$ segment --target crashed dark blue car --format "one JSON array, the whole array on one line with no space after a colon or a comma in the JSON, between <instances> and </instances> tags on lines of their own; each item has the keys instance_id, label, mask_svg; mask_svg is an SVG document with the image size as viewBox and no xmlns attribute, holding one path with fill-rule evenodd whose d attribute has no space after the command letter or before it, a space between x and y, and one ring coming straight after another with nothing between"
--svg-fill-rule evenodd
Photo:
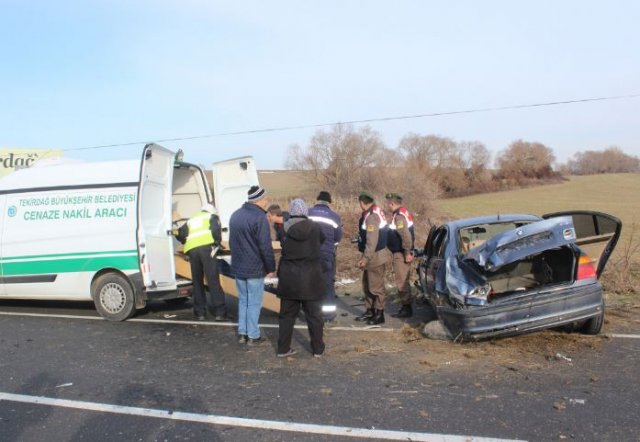
<instances>
[{"instance_id":1,"label":"crashed dark blue car","mask_svg":"<svg viewBox=\"0 0 640 442\"><path fill-rule=\"evenodd\" d=\"M566 325L587 334L596 334L600 332L604 319L603 289L598 280L619 238L622 224L616 217L603 213L587 211L576 211L549 214L542 217L516 214L488 216L454 221L432 228L418 263L418 282L424 296L454 339L467 340L512 335Z\"/></svg>"}]
</instances>

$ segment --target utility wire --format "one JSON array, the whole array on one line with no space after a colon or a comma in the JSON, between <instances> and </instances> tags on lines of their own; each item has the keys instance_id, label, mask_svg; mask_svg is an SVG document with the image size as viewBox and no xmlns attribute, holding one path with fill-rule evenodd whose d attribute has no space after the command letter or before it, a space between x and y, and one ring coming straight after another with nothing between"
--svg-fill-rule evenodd
<instances>
[{"instance_id":1,"label":"utility wire","mask_svg":"<svg viewBox=\"0 0 640 442\"><path fill-rule=\"evenodd\" d=\"M63 149L65 151L75 151L127 146L145 144L151 142L160 143L165 142L182 141L220 137L272 132L285 131L333 126L340 124L357 124L433 117L510 110L551 106L591 102L636 98L640 97L640 94L631 94L627 95L613 96L571 100L526 104L492 107L453 111L384 117L345 121L326 123L286 126L239 131L225 132L194 136L169 138L154 140L141 141Z\"/></svg>"}]
</instances>

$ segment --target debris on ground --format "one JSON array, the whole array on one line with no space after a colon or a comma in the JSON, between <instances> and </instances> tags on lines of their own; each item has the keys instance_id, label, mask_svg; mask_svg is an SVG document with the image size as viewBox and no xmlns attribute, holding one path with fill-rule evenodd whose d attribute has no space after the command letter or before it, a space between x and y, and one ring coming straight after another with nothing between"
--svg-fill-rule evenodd
<instances>
[{"instance_id":1,"label":"debris on ground","mask_svg":"<svg viewBox=\"0 0 640 442\"><path fill-rule=\"evenodd\" d=\"M449 332L444 326L441 321L430 321L423 327L422 332L424 336L430 339L439 340L451 340L452 338Z\"/></svg>"},{"instance_id":2,"label":"debris on ground","mask_svg":"<svg viewBox=\"0 0 640 442\"><path fill-rule=\"evenodd\" d=\"M553 408L559 411L562 411L566 409L566 402L563 400L558 400L553 403Z\"/></svg>"},{"instance_id":3,"label":"debris on ground","mask_svg":"<svg viewBox=\"0 0 640 442\"><path fill-rule=\"evenodd\" d=\"M572 362L572 358L569 357L559 352L557 352L554 357L555 357L556 360L563 360L568 362Z\"/></svg>"}]
</instances>

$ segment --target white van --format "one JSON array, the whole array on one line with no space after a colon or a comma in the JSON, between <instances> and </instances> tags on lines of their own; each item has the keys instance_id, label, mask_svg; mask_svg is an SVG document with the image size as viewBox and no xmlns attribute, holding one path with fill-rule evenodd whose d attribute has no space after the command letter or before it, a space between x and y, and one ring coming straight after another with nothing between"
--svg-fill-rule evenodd
<instances>
[{"instance_id":1,"label":"white van","mask_svg":"<svg viewBox=\"0 0 640 442\"><path fill-rule=\"evenodd\" d=\"M216 185L213 198L203 170L195 165L176 160L174 153L154 143L144 147L142 160L98 162L62 162L20 170L0 180L0 299L93 300L100 315L109 320L120 321L129 318L150 299L167 300L190 296L191 280L176 277L174 256L178 243L170 233L177 220L189 217L208 202L217 206L220 212L226 240L229 215L245 201L248 187L257 182L257 173L252 158L248 157L214 164L213 169Z\"/></svg>"}]
</instances>

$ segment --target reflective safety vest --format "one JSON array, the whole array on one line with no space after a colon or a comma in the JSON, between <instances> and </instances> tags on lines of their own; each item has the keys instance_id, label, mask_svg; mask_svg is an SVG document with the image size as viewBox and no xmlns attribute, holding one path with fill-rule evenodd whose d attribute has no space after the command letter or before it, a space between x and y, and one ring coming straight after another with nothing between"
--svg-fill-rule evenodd
<instances>
[{"instance_id":1,"label":"reflective safety vest","mask_svg":"<svg viewBox=\"0 0 640 442\"><path fill-rule=\"evenodd\" d=\"M200 211L187 221L188 231L188 235L183 250L185 254L190 250L201 246L213 244L214 242L213 236L211 230L211 225L210 221L212 214L206 211Z\"/></svg>"},{"instance_id":2,"label":"reflective safety vest","mask_svg":"<svg viewBox=\"0 0 640 442\"><path fill-rule=\"evenodd\" d=\"M413 249L415 239L414 224L412 215L403 206L394 212L392 222L389 224L388 245L389 250L394 253L402 252L406 245L403 244L401 235L397 231L396 219L400 214L406 219L407 225L402 227L408 229L411 235L411 243L408 248Z\"/></svg>"},{"instance_id":3,"label":"reflective safety vest","mask_svg":"<svg viewBox=\"0 0 640 442\"><path fill-rule=\"evenodd\" d=\"M373 213L379 217L379 233L378 240L375 251L381 250L387 247L387 239L388 225L383 212L378 205L374 205L364 213L360 218L359 225L358 249L361 253L365 251L367 239L367 229L366 225L368 217Z\"/></svg>"}]
</instances>

